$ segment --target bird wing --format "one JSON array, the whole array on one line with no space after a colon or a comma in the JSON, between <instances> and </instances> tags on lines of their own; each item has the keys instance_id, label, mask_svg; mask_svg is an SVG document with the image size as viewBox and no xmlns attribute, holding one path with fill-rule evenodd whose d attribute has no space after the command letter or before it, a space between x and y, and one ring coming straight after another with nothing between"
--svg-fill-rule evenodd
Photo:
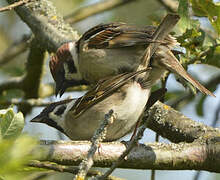
<instances>
[{"instance_id":1,"label":"bird wing","mask_svg":"<svg viewBox=\"0 0 220 180\"><path fill-rule=\"evenodd\" d=\"M148 68L135 72L128 73L118 74L120 75L110 77L99 81L95 87L89 91L83 96L77 100L71 109L71 110L73 114L74 118L76 118L82 114L84 112L91 107L109 96L114 93L117 89L121 87L127 82L139 74L149 71L152 68Z\"/></svg>"},{"instance_id":2,"label":"bird wing","mask_svg":"<svg viewBox=\"0 0 220 180\"><path fill-rule=\"evenodd\" d=\"M172 43L174 39L169 36L163 41L152 41L152 38L151 38L153 34L156 29L156 27L152 26L148 26L141 28L125 24L126 23L110 23L108 24L100 24L92 28L83 34L83 35L80 40L81 41L82 40L87 44L88 48L94 48L99 49L104 48L102 49L109 48L118 48L131 46L142 45L148 45L148 44L153 42L166 43Z\"/></svg>"}]
</instances>

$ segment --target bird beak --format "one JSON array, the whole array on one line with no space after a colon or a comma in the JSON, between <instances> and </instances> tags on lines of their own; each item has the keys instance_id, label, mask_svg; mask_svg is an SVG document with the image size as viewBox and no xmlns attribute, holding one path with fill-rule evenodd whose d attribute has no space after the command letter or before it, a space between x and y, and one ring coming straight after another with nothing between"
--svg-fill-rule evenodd
<instances>
[{"instance_id":1,"label":"bird beak","mask_svg":"<svg viewBox=\"0 0 220 180\"><path fill-rule=\"evenodd\" d=\"M44 123L44 122L43 118L39 117L41 116L39 115L37 116L30 121L30 122L43 123Z\"/></svg>"},{"instance_id":2,"label":"bird beak","mask_svg":"<svg viewBox=\"0 0 220 180\"><path fill-rule=\"evenodd\" d=\"M57 98L58 93L60 97L62 96L68 87L65 82L65 81L60 82L62 81L57 81L56 84L55 94Z\"/></svg>"},{"instance_id":3,"label":"bird beak","mask_svg":"<svg viewBox=\"0 0 220 180\"><path fill-rule=\"evenodd\" d=\"M57 79L56 84L55 95L57 96L59 93L60 97L65 93L65 92L67 88L81 85L89 85L89 83L87 81L83 80L67 80L60 78L61 79Z\"/></svg>"},{"instance_id":4,"label":"bird beak","mask_svg":"<svg viewBox=\"0 0 220 180\"><path fill-rule=\"evenodd\" d=\"M159 58L154 60L158 60L160 65L164 66L167 70L169 70L174 73L179 75L179 76L183 78L189 82L199 90L203 93L211 96L215 97L215 95L207 89L196 80L190 75L188 74L180 63L174 55L169 51L162 51L161 49L160 53L162 54L163 52L163 57L165 56L166 58Z\"/></svg>"}]
</instances>

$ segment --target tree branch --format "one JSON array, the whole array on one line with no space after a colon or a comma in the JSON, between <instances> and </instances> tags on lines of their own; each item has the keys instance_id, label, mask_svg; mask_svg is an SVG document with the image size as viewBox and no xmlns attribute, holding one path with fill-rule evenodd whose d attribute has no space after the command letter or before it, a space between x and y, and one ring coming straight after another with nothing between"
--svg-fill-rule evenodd
<instances>
[{"instance_id":1,"label":"tree branch","mask_svg":"<svg viewBox=\"0 0 220 180\"><path fill-rule=\"evenodd\" d=\"M132 2L136 1L138 0L106 0L104 1L103 1L87 6L77 9L76 11L65 17L64 16L65 21L71 24L78 22L91 16L105 11L110 10L116 7Z\"/></svg>"},{"instance_id":2,"label":"tree branch","mask_svg":"<svg viewBox=\"0 0 220 180\"><path fill-rule=\"evenodd\" d=\"M43 74L43 68L45 57L45 49L38 44L40 44L38 40L35 38L31 41L30 48L30 49L26 65L26 74L23 79L22 84L22 89L24 92L24 99L34 98L38 98L40 93L40 89L41 81ZM28 104L20 106L21 110L25 116L32 108L32 106L30 106Z\"/></svg>"},{"instance_id":3,"label":"tree branch","mask_svg":"<svg viewBox=\"0 0 220 180\"><path fill-rule=\"evenodd\" d=\"M196 122L193 120L184 116L184 115L170 107L158 101L147 113L146 111L146 118L150 115L152 111L156 110L155 116L151 119L146 122L147 124L146 126L156 132L160 135L168 139L173 142L177 143L182 142L192 142L197 139L201 138L205 141L219 136L220 135L220 131L219 130L205 125L201 123Z\"/></svg>"},{"instance_id":4,"label":"tree branch","mask_svg":"<svg viewBox=\"0 0 220 180\"><path fill-rule=\"evenodd\" d=\"M220 172L220 155L220 141L218 137L214 140L210 140L205 143L198 142L173 144L155 143L139 144L132 149L129 155L127 155L125 160L119 165L119 168L147 169L170 170L206 170L212 172ZM80 141L73 142L69 142L41 141L42 143L36 150L38 157L41 161L46 161L55 162L64 165L72 165L77 166L85 157L92 143ZM122 143L116 142L110 143L101 143L102 151L95 153L94 160L94 165L98 167L108 167L119 158L126 148ZM41 152L41 155L38 153Z\"/></svg>"},{"instance_id":5,"label":"tree branch","mask_svg":"<svg viewBox=\"0 0 220 180\"><path fill-rule=\"evenodd\" d=\"M21 0L19 1L14 3L8 6L4 7L2 7L0 8L0 12L2 12L6 11L11 10L19 6L23 5L31 0Z\"/></svg>"},{"instance_id":6,"label":"tree branch","mask_svg":"<svg viewBox=\"0 0 220 180\"><path fill-rule=\"evenodd\" d=\"M193 143L182 143L176 144L172 143L170 144L158 143L140 144L134 147L118 167L121 168L149 169L178 170L205 170L213 172L220 172L219 165L220 167L220 131L217 129L193 121L166 105L158 102L146 113L146 116L153 111L157 114L148 119L147 126L155 131L162 136L170 139L171 141L176 142L187 141ZM37 157L42 161L50 161L65 165L78 165L85 157L91 145L91 142L65 142L45 141L41 141L41 145L35 149L37 153L41 152ZM94 165L100 167L108 167L120 157L127 148L122 143L116 142L101 144L102 150L94 155Z\"/></svg>"},{"instance_id":7,"label":"tree branch","mask_svg":"<svg viewBox=\"0 0 220 180\"><path fill-rule=\"evenodd\" d=\"M50 52L55 52L58 47L63 43L72 40L77 40L79 37L76 31L73 31L73 30L69 25L65 23L62 17L57 13L55 8L50 1L46 0L37 0L33 2L30 2L22 6L16 8L15 10L22 20L27 24L34 34L39 41L40 46ZM16 2L15 0L7 0L8 4L12 4Z\"/></svg>"},{"instance_id":8,"label":"tree branch","mask_svg":"<svg viewBox=\"0 0 220 180\"><path fill-rule=\"evenodd\" d=\"M113 121L114 121L114 112L115 111L111 110L107 113L109 114L105 114L104 120L100 125L99 127L95 132L92 138L91 143L90 149L88 151L86 158L83 160L82 161L79 166L79 171L74 178L76 180L81 179L85 179L86 176L88 172L92 166L94 162L93 160L95 153L97 150L99 146L99 145L105 138L107 130L107 126Z\"/></svg>"},{"instance_id":9,"label":"tree branch","mask_svg":"<svg viewBox=\"0 0 220 180\"><path fill-rule=\"evenodd\" d=\"M18 99L12 99L9 101L4 101L0 100L0 104L2 105L6 105L8 106L12 104L20 106L23 105L23 106L25 105L35 107L49 106L48 105L52 103L47 101L46 101L42 99L26 99L22 100Z\"/></svg>"}]
</instances>

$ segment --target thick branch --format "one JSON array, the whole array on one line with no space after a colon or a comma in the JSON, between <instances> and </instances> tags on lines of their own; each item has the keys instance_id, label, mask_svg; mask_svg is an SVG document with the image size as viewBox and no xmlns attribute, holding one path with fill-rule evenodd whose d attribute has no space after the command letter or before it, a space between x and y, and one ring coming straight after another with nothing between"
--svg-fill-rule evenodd
<instances>
[{"instance_id":1,"label":"thick branch","mask_svg":"<svg viewBox=\"0 0 220 180\"><path fill-rule=\"evenodd\" d=\"M147 169L170 170L205 170L213 172L220 172L220 142L219 138L216 138L215 141L208 141L205 143L194 142L189 144L185 143L175 144L151 143L145 144L139 144L133 148L129 155L126 158L119 166L119 168ZM42 152L39 158L42 161L47 161L54 162L65 165L72 165L77 166L85 157L92 143L86 142L64 142L46 141L42 141L42 145L39 146L36 150L36 152ZM101 151L97 152L94 157L94 165L98 167L108 167L119 158L121 154L125 151L126 147L122 143L116 142L110 143L102 143L100 147L101 147Z\"/></svg>"},{"instance_id":2,"label":"thick branch","mask_svg":"<svg viewBox=\"0 0 220 180\"><path fill-rule=\"evenodd\" d=\"M86 18L91 16L105 11L110 10L114 8L125 4L128 3L136 1L137 0L105 0L91 5L80 8L71 14L65 17L65 21L72 24L80 21Z\"/></svg>"},{"instance_id":3,"label":"thick branch","mask_svg":"<svg viewBox=\"0 0 220 180\"><path fill-rule=\"evenodd\" d=\"M184 116L184 115L170 107L160 102L158 102L147 112L146 113L146 118L152 111L156 112L154 116L150 120L150 121L145 122L147 123L147 127L158 133L160 135L170 140L170 141L178 143L179 142L192 142L197 139L203 139L205 142L207 139L211 139L219 136L220 135L220 131L219 130L205 125L201 123L196 122L193 120Z\"/></svg>"},{"instance_id":4,"label":"thick branch","mask_svg":"<svg viewBox=\"0 0 220 180\"><path fill-rule=\"evenodd\" d=\"M39 42L36 38L32 40L30 47L30 49L26 65L26 70L27 72L23 80L22 85L22 89L24 92L24 97L25 99L34 98L38 98L40 93L40 85L43 74L43 68L45 56L45 49L39 45L41 44ZM28 105L22 105L24 106L20 106L23 113L26 114L32 107Z\"/></svg>"},{"instance_id":5,"label":"thick branch","mask_svg":"<svg viewBox=\"0 0 220 180\"><path fill-rule=\"evenodd\" d=\"M75 40L79 38L77 32L73 31L73 30L69 25L65 24L63 18L59 15L57 13L55 8L50 1L46 0L36 0L32 2L30 2L22 6L15 8L15 10L22 20L27 24L34 34L39 41L40 45L44 48L48 50L50 52L55 52L58 47L64 42L70 41L71 40ZM17 1L13 0L7 0L7 2L11 4Z\"/></svg>"}]
</instances>

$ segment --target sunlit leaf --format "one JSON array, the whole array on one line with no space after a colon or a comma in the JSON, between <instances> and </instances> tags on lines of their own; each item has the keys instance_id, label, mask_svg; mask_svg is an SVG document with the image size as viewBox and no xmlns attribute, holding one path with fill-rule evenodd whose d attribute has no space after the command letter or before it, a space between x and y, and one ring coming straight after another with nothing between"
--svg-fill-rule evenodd
<instances>
[{"instance_id":1,"label":"sunlit leaf","mask_svg":"<svg viewBox=\"0 0 220 180\"><path fill-rule=\"evenodd\" d=\"M220 47L218 46L219 47L211 46L213 47L209 47L209 52L208 50L205 58L203 62L205 64L207 64L220 68Z\"/></svg>"},{"instance_id":2,"label":"sunlit leaf","mask_svg":"<svg viewBox=\"0 0 220 180\"><path fill-rule=\"evenodd\" d=\"M24 118L22 113L21 112L17 113L14 113L12 108L10 108L6 110L1 110L0 113L0 122L1 138L4 139L14 138L18 137L23 129L24 125Z\"/></svg>"},{"instance_id":3,"label":"sunlit leaf","mask_svg":"<svg viewBox=\"0 0 220 180\"><path fill-rule=\"evenodd\" d=\"M179 22L180 25L183 32L185 32L186 29L191 29L191 24L189 14L189 4L188 0L179 0L178 13L179 14L181 18Z\"/></svg>"},{"instance_id":4,"label":"sunlit leaf","mask_svg":"<svg viewBox=\"0 0 220 180\"><path fill-rule=\"evenodd\" d=\"M208 17L208 18L212 25L218 33L219 35L220 33L220 5L216 3L215 3L211 0L191 0L193 12L194 12L196 16L199 16Z\"/></svg>"}]
</instances>

